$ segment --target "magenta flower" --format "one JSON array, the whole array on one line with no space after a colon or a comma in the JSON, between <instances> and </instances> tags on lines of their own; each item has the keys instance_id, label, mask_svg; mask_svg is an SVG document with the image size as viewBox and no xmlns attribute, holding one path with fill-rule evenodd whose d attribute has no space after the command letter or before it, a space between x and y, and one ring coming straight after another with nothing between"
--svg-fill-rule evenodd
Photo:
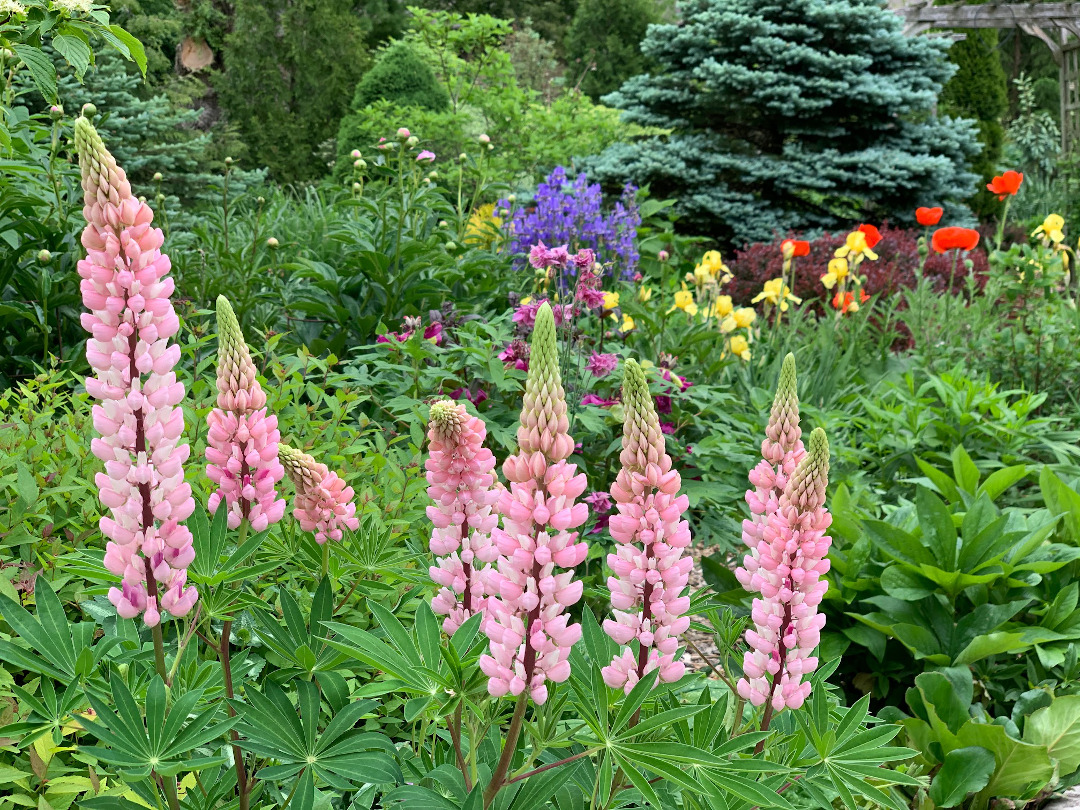
<instances>
[{"instance_id":1,"label":"magenta flower","mask_svg":"<svg viewBox=\"0 0 1080 810\"><path fill-rule=\"evenodd\" d=\"M589 248L584 248L579 250L573 258L574 262L579 269L591 268L596 261L594 251Z\"/></svg>"},{"instance_id":2,"label":"magenta flower","mask_svg":"<svg viewBox=\"0 0 1080 810\"><path fill-rule=\"evenodd\" d=\"M523 328L527 333L533 330L537 311L544 301L538 301L525 304L521 304L514 313L512 320Z\"/></svg>"},{"instance_id":3,"label":"magenta flower","mask_svg":"<svg viewBox=\"0 0 1080 810\"><path fill-rule=\"evenodd\" d=\"M475 407L488 399L488 395L483 388L478 388L474 393L471 388L461 387L452 391L449 395L451 399L458 400L463 396L469 400Z\"/></svg>"},{"instance_id":4,"label":"magenta flower","mask_svg":"<svg viewBox=\"0 0 1080 810\"><path fill-rule=\"evenodd\" d=\"M317 543L324 544L328 539L338 541L343 538L343 527L355 532L359 527L359 520L355 515L354 492L337 473L329 470L326 465L316 461L311 455L282 443L278 445L278 454L284 468L296 490L293 514L303 530L313 532Z\"/></svg>"},{"instance_id":5,"label":"magenta flower","mask_svg":"<svg viewBox=\"0 0 1080 810\"><path fill-rule=\"evenodd\" d=\"M676 431L676 425L671 422L661 422L660 425L662 433L666 435L673 435Z\"/></svg>"},{"instance_id":6,"label":"magenta flower","mask_svg":"<svg viewBox=\"0 0 1080 810\"><path fill-rule=\"evenodd\" d=\"M542 269L554 266L561 269L565 268L571 260L567 245L549 248L541 241L531 248L529 260L533 268Z\"/></svg>"},{"instance_id":7,"label":"magenta flower","mask_svg":"<svg viewBox=\"0 0 1080 810\"><path fill-rule=\"evenodd\" d=\"M424 339L428 340L436 344L436 345L441 344L443 337L443 325L437 321L425 327L423 334Z\"/></svg>"},{"instance_id":8,"label":"magenta flower","mask_svg":"<svg viewBox=\"0 0 1080 810\"><path fill-rule=\"evenodd\" d=\"M613 505L609 493L602 491L597 491L585 496L582 500L589 504L598 515L604 515L611 511Z\"/></svg>"},{"instance_id":9,"label":"magenta flower","mask_svg":"<svg viewBox=\"0 0 1080 810\"><path fill-rule=\"evenodd\" d=\"M434 153L428 150L423 150L417 155L416 160L418 162L430 162L435 160L436 156Z\"/></svg>"},{"instance_id":10,"label":"magenta flower","mask_svg":"<svg viewBox=\"0 0 1080 810\"><path fill-rule=\"evenodd\" d=\"M443 400L431 405L429 429L430 455L426 462L428 493L435 504L426 510L434 526L430 542L431 551L436 557L436 564L428 569L432 580L441 587L432 604L434 613L445 616L442 629L451 636L471 615L484 611L487 604L487 581L492 571L491 565L498 557L498 550L492 542L491 533L498 523L498 514L492 511L501 491L494 472L495 459L491 451L483 447L487 428L480 418L468 415L463 405Z\"/></svg>"},{"instance_id":11,"label":"magenta flower","mask_svg":"<svg viewBox=\"0 0 1080 810\"><path fill-rule=\"evenodd\" d=\"M506 367L512 367L524 371L528 371L529 348L528 344L521 340L515 339L498 355L499 359L503 361Z\"/></svg>"},{"instance_id":12,"label":"magenta flower","mask_svg":"<svg viewBox=\"0 0 1080 810\"><path fill-rule=\"evenodd\" d=\"M494 696L528 694L538 706L548 699L547 681L561 683L570 676L569 650L581 637L581 625L572 624L567 609L581 599L584 584L573 579L572 569L586 560L587 544L578 540L576 529L588 519L588 505L574 502L586 490L585 474L576 474L577 466L566 461L575 446L568 433L567 407L559 373L554 315L549 305L538 310L531 348L531 360L518 435L519 451L504 462L503 472L511 487L501 493L497 508L503 519L503 528L492 531L500 556L487 584L494 595L489 598L483 630L490 640L489 653L480 658L480 667L488 677L488 692Z\"/></svg>"},{"instance_id":13,"label":"magenta flower","mask_svg":"<svg viewBox=\"0 0 1080 810\"><path fill-rule=\"evenodd\" d=\"M173 370L180 357L180 346L169 341L178 333L179 321L170 299L174 289L168 257L161 253L163 233L152 225L153 211L133 195L126 177L86 116L75 121L75 144L81 168L86 225L81 240L88 254L77 264L83 301L89 312L82 315L81 323L91 335L86 344L86 356L95 376L85 379L86 391L99 402L92 409L93 426L102 436L91 440L91 452L104 463L105 471L94 476L101 502L109 510L98 523L107 541L104 565L123 580L120 587L111 587L107 596L121 618L142 616L147 627L159 625L162 609L174 616L186 615L199 597L195 588L186 586L186 570L195 556L190 532L182 524L196 507L182 469L191 449L183 442L184 420L180 405L186 391Z\"/></svg>"},{"instance_id":14,"label":"magenta flower","mask_svg":"<svg viewBox=\"0 0 1080 810\"><path fill-rule=\"evenodd\" d=\"M593 394L586 394L581 401L581 405L595 405L603 408L607 408L613 406L619 400L615 399L606 399Z\"/></svg>"},{"instance_id":15,"label":"magenta flower","mask_svg":"<svg viewBox=\"0 0 1080 810\"><path fill-rule=\"evenodd\" d=\"M614 354L603 354L594 352L587 361L586 368L594 377L601 378L606 377L614 371L618 364L618 357Z\"/></svg>"},{"instance_id":16,"label":"magenta flower","mask_svg":"<svg viewBox=\"0 0 1080 810\"><path fill-rule=\"evenodd\" d=\"M608 555L608 563L615 575L607 579L615 619L604 620L603 628L623 648L602 671L606 685L629 692L642 677L655 671L659 681L674 682L682 677L686 667L675 659L680 635L688 629L690 598L683 595L694 560L683 554L691 539L688 521L680 519L688 506L687 495L679 495L680 475L672 467L644 373L632 358L624 364L623 399L625 410L621 469L610 491L619 513L610 517L609 530L618 545L615 553ZM635 640L639 643L636 655L629 645Z\"/></svg>"},{"instance_id":17,"label":"magenta flower","mask_svg":"<svg viewBox=\"0 0 1080 810\"><path fill-rule=\"evenodd\" d=\"M239 324L227 299L220 295L217 300L218 337L217 406L207 416L207 475L218 487L208 500L209 511L214 514L222 501L228 509L228 527L237 528L245 519L257 533L282 519L286 505L284 499L277 497L275 486L286 473L277 455L280 438L276 415L267 413L265 395L256 378L256 370Z\"/></svg>"}]
</instances>

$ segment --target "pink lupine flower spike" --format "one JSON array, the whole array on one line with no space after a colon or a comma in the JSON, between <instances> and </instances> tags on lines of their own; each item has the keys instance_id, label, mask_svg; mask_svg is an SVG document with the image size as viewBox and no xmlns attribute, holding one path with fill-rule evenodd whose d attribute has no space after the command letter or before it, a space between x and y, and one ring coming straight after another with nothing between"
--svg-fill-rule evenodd
<instances>
[{"instance_id":1,"label":"pink lupine flower spike","mask_svg":"<svg viewBox=\"0 0 1080 810\"><path fill-rule=\"evenodd\" d=\"M575 501L586 489L586 477L567 461L575 446L568 432L567 408L558 365L555 319L550 305L545 303L537 312L531 344L530 365L518 434L519 452L507 458L502 469L511 487L501 493L497 506L505 525L492 533L500 555L489 584L488 615L482 628L490 640L489 654L480 659L481 670L489 677L488 690L494 696L528 694L538 706L548 698L547 681L564 682L570 675L569 650L581 637L581 625L571 623L567 609L581 599L583 582L573 580L572 569L586 560L587 544L579 541L576 529L588 519L588 505Z\"/></svg>"},{"instance_id":2,"label":"pink lupine flower spike","mask_svg":"<svg viewBox=\"0 0 1080 810\"><path fill-rule=\"evenodd\" d=\"M218 336L217 405L207 417L208 427L206 455L208 477L218 486L207 504L213 514L223 502L228 511L228 527L237 528L245 519L257 533L282 519L286 505L284 499L278 498L274 486L284 477L284 469L278 457L280 437L276 415L267 413L265 396L256 377L256 370L239 324L231 306L225 296L218 296L217 303Z\"/></svg>"},{"instance_id":3,"label":"pink lupine flower spike","mask_svg":"<svg viewBox=\"0 0 1080 810\"><path fill-rule=\"evenodd\" d=\"M75 121L75 143L81 169L86 226L81 237L88 256L77 264L83 301L89 312L82 314L82 325L90 334L85 353L95 376L86 378L86 391L97 400L92 413L94 427L102 436L91 441L91 452L104 463L105 471L95 476L102 504L110 511L99 520L102 533L108 539L104 563L112 573L123 578L121 586L111 588L107 597L123 619L142 615L146 626L157 627L163 609L174 616L186 616L198 598L196 588L186 586L186 570L194 558L192 536L183 523L196 506L182 469L190 448L180 440L185 429L181 404L185 391L173 370L180 357L180 347L169 340L179 331L179 320L170 301L174 286L168 257L161 252L163 233L152 226L153 210L134 196L123 169L119 167L85 114Z\"/></svg>"},{"instance_id":4,"label":"pink lupine flower spike","mask_svg":"<svg viewBox=\"0 0 1080 810\"><path fill-rule=\"evenodd\" d=\"M329 540L342 541L344 528L355 531L359 528L359 520L355 515L354 492L336 472L330 471L326 465L317 461L310 455L281 442L278 446L278 455L286 473L296 488L293 514L303 530L313 532L317 543L321 545Z\"/></svg>"},{"instance_id":5,"label":"pink lupine flower spike","mask_svg":"<svg viewBox=\"0 0 1080 810\"><path fill-rule=\"evenodd\" d=\"M445 616L442 628L451 635L472 615L484 612L487 604L487 585L498 551L491 538L491 532L497 526L498 516L493 510L502 489L495 476L495 457L483 444L486 437L486 427L482 419L468 414L463 404L444 400L431 404L429 428L430 454L426 462L428 493L434 504L426 509L433 526L430 547L437 564L428 568L431 579L442 587L431 604L434 613Z\"/></svg>"},{"instance_id":6,"label":"pink lupine flower spike","mask_svg":"<svg viewBox=\"0 0 1080 810\"><path fill-rule=\"evenodd\" d=\"M610 491L619 512L610 518L610 533L618 545L616 552L608 555L608 563L615 575L607 579L615 619L604 620L604 630L623 648L602 671L605 682L612 688L621 688L628 693L641 678L655 670L657 681L674 682L684 675L684 665L675 660L680 635L688 629L690 597L683 595L694 560L683 553L692 540L688 522L680 518L689 505L687 495L679 495L681 479L665 449L665 441L644 374L637 362L630 358L624 365L623 398L625 413L621 459L622 467ZM639 646L636 656L629 644L636 640Z\"/></svg>"}]
</instances>

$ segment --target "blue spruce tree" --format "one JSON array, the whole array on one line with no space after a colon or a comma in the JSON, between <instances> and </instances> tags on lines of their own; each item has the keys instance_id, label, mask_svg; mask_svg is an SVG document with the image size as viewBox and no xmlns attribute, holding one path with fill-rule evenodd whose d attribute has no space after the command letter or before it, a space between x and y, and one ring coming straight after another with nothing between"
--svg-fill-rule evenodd
<instances>
[{"instance_id":1,"label":"blue spruce tree","mask_svg":"<svg viewBox=\"0 0 1080 810\"><path fill-rule=\"evenodd\" d=\"M915 206L959 202L971 195L977 178L966 167L980 147L973 122L935 116L937 96L955 68L947 59L947 40L903 36L901 19L876 0L688 0L680 5L681 23L650 26L641 52L657 66L651 73L633 77L603 101L624 110L627 121L668 130L668 134L614 146L591 160L590 175L614 187L629 181L650 185L653 196L677 197L686 227L738 246L793 229L831 228L859 220L909 222Z\"/></svg>"}]
</instances>

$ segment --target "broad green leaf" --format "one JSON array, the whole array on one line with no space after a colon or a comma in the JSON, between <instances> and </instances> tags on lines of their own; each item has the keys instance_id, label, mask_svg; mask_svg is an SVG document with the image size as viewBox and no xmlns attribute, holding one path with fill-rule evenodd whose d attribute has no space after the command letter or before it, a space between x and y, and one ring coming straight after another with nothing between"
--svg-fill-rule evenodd
<instances>
[{"instance_id":1,"label":"broad green leaf","mask_svg":"<svg viewBox=\"0 0 1080 810\"><path fill-rule=\"evenodd\" d=\"M991 751L981 747L966 747L953 750L946 755L942 766L931 782L929 796L938 807L950 808L959 804L969 795L984 789L996 767L995 757Z\"/></svg>"},{"instance_id":2,"label":"broad green leaf","mask_svg":"<svg viewBox=\"0 0 1080 810\"><path fill-rule=\"evenodd\" d=\"M1054 767L1046 747L1022 742L1008 736L1003 726L969 722L956 734L961 747L981 746L990 750L994 755L997 766L993 775L980 794L987 797L1024 799L1033 797L1048 784L1054 773Z\"/></svg>"},{"instance_id":3,"label":"broad green leaf","mask_svg":"<svg viewBox=\"0 0 1080 810\"><path fill-rule=\"evenodd\" d=\"M967 452L962 445L958 445L953 449L952 458L954 477L957 485L969 494L974 494L978 487L980 476L978 469Z\"/></svg>"},{"instance_id":4,"label":"broad green leaf","mask_svg":"<svg viewBox=\"0 0 1080 810\"><path fill-rule=\"evenodd\" d=\"M880 581L882 589L891 596L906 601L917 601L933 593L937 590L935 583L927 579L906 565L902 564L894 564L883 570Z\"/></svg>"},{"instance_id":5,"label":"broad green leaf","mask_svg":"<svg viewBox=\"0 0 1080 810\"><path fill-rule=\"evenodd\" d=\"M68 34L57 34L53 39L51 44L65 59L73 68L77 77L81 82L86 70L89 66L92 58L92 52L89 45L80 37Z\"/></svg>"},{"instance_id":6,"label":"broad green leaf","mask_svg":"<svg viewBox=\"0 0 1080 810\"><path fill-rule=\"evenodd\" d=\"M1046 747L1051 758L1058 762L1058 772L1061 777L1070 775L1080 768L1080 695L1068 695L1055 698L1049 706L1037 710L1028 717L1025 723L1023 736L1025 741Z\"/></svg>"},{"instance_id":7,"label":"broad green leaf","mask_svg":"<svg viewBox=\"0 0 1080 810\"><path fill-rule=\"evenodd\" d=\"M27 45L13 44L11 48L22 62L27 66L34 84L45 98L48 103L57 103L57 79L55 67L52 62L39 48Z\"/></svg>"},{"instance_id":8,"label":"broad green leaf","mask_svg":"<svg viewBox=\"0 0 1080 810\"><path fill-rule=\"evenodd\" d=\"M978 489L977 494L985 494L993 501L1009 488L1027 476L1028 470L1025 465L1016 465L997 470L990 474Z\"/></svg>"}]
</instances>

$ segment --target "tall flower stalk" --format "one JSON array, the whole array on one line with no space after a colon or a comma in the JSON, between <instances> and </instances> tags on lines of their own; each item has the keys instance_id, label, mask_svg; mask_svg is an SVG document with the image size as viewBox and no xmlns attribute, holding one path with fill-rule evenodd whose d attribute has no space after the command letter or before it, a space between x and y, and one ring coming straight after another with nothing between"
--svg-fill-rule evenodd
<instances>
[{"instance_id":1,"label":"tall flower stalk","mask_svg":"<svg viewBox=\"0 0 1080 810\"><path fill-rule=\"evenodd\" d=\"M170 301L174 286L168 257L161 252L163 233L152 226L153 210L133 196L129 183L88 118L81 116L75 123L75 141L82 172L86 226L81 237L88 256L78 263L83 301L89 312L82 316L82 324L91 334L85 351L95 376L86 379L86 390L100 402L93 407L93 423L101 437L91 440L91 451L105 463L105 471L96 475L101 501L110 511L99 523L108 540L104 564L124 581L109 591L109 599L123 618L139 616L160 636L160 610L179 617L188 614L197 599L196 588L186 586L186 570L194 558L191 533L181 524L194 510L194 500L182 470L191 448L181 441L185 425L180 404L186 391L173 370L180 357L180 347L171 340L179 330L179 320ZM166 678L162 651L158 649L159 673Z\"/></svg>"},{"instance_id":2,"label":"tall flower stalk","mask_svg":"<svg viewBox=\"0 0 1080 810\"><path fill-rule=\"evenodd\" d=\"M483 444L486 437L486 427L482 419L468 414L463 404L444 400L431 405L429 427L430 456L426 462L428 493L435 505L427 508L427 514L433 525L430 547L437 564L428 568L431 577L441 588L431 604L435 614L444 616L443 629L450 636L471 616L484 611L487 600L487 581L499 553L490 536L498 521L498 515L493 509L501 493L494 473L495 457Z\"/></svg>"},{"instance_id":3,"label":"tall flower stalk","mask_svg":"<svg viewBox=\"0 0 1080 810\"><path fill-rule=\"evenodd\" d=\"M750 549L736 575L746 589L761 596L754 598L751 615L754 625L745 635L749 648L744 657L744 677L737 684L738 695L756 706L765 705L761 729L767 729L774 712L801 706L810 693L811 684L802 680L816 669L818 661L812 654L818 644L825 617L816 610L829 584L822 578L830 567L826 555L832 540L825 534L832 520L824 506L829 466L829 445L822 429L812 431L809 450L801 443L794 358L790 354L785 358L762 450L763 459L749 475L754 488L745 495L753 515L743 523L743 540Z\"/></svg>"},{"instance_id":4,"label":"tall flower stalk","mask_svg":"<svg viewBox=\"0 0 1080 810\"><path fill-rule=\"evenodd\" d=\"M164 610L175 616L186 616L198 598L196 588L186 586L186 570L195 557L191 534L182 524L196 506L182 469L190 447L180 441L185 427L180 404L186 391L173 370L180 357L179 345L170 341L180 329L170 298L174 290L168 257L161 252L163 233L152 225L153 211L133 195L123 169L119 167L88 118L96 111L89 104L75 123L75 143L81 169L86 225L81 238L88 255L77 263L83 300L89 312L82 315L82 324L91 334L85 352L95 376L86 378L86 391L100 402L93 407L93 424L101 436L91 441L92 453L105 463L105 471L95 476L102 504L110 509L99 525L108 540L104 562L109 571L123 578L121 587L111 587L108 598L122 618L141 615L152 631L157 673L168 684L160 611ZM171 810L180 810L175 777L159 776Z\"/></svg>"},{"instance_id":5,"label":"tall flower stalk","mask_svg":"<svg viewBox=\"0 0 1080 810\"><path fill-rule=\"evenodd\" d=\"M283 517L286 502L276 497L275 485L285 474L278 456L280 439L276 416L266 412L266 397L256 377L256 370L235 313L225 296L219 296L216 303L218 332L217 405L207 416L207 476L218 486L207 504L212 514L225 505L229 528L238 529L241 545L249 527L260 532ZM232 619L228 618L223 624L217 651L222 670L226 697L231 701L235 696L231 670L230 645ZM247 810L251 787L237 733L232 730L234 764L237 775L240 810ZM230 716L235 712L229 703Z\"/></svg>"},{"instance_id":6,"label":"tall flower stalk","mask_svg":"<svg viewBox=\"0 0 1080 810\"><path fill-rule=\"evenodd\" d=\"M588 544L579 541L576 529L588 519L588 506L575 501L586 489L586 477L567 461L575 446L569 434L566 402L559 371L555 321L550 305L544 304L537 313L531 344L530 365L518 434L519 452L507 458L502 469L511 487L502 492L497 505L505 525L492 534L501 557L489 580L491 589L483 630L490 640L489 653L480 659L481 670L488 676L488 692L496 697L508 694L519 696L501 755L484 796L486 807L502 787L520 735L528 697L540 706L548 699L547 681L564 682L570 675L569 650L581 637L581 625L571 623L567 609L582 597L582 581L574 581L571 569L585 561Z\"/></svg>"},{"instance_id":7,"label":"tall flower stalk","mask_svg":"<svg viewBox=\"0 0 1080 810\"><path fill-rule=\"evenodd\" d=\"M608 555L608 563L615 575L607 579L615 618L604 621L604 630L623 648L602 672L608 686L629 692L642 677L656 670L658 681L675 682L686 672L683 664L675 660L680 635L689 628L689 597L683 595L694 560L683 554L691 539L688 522L680 518L689 505L687 495L679 495L681 480L666 451L665 442L644 373L636 361L630 359L624 364L623 401L625 411L621 468L610 492L619 513L610 518L610 533L618 545L616 552ZM629 645L636 640L639 646L636 655Z\"/></svg>"},{"instance_id":8,"label":"tall flower stalk","mask_svg":"<svg viewBox=\"0 0 1080 810\"><path fill-rule=\"evenodd\" d=\"M208 416L207 475L218 487L209 500L209 509L214 514L223 502L228 510L228 527L237 529L244 522L256 531L263 530L283 517L286 504L276 493L275 486L284 476L284 469L278 457L279 434L276 415L266 412L266 396L256 378L256 370L239 324L231 306L225 296L218 296L217 303L218 336L217 405Z\"/></svg>"}]
</instances>

